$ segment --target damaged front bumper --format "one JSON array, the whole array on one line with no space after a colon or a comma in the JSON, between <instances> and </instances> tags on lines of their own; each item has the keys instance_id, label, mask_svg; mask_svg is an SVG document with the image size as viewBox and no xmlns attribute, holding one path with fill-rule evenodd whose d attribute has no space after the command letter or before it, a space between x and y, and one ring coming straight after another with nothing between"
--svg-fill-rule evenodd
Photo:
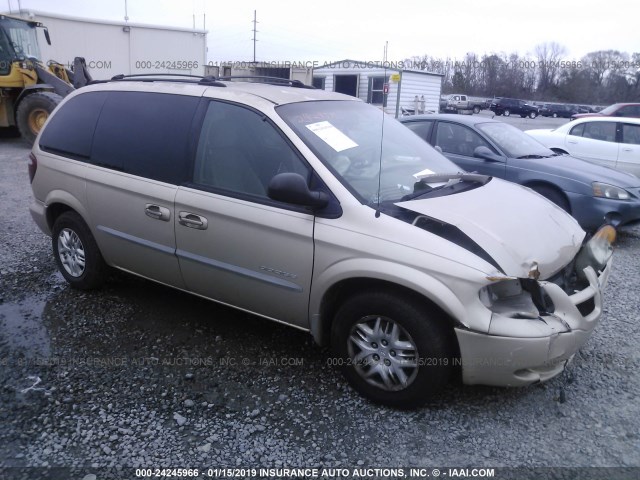
<instances>
[{"instance_id":1,"label":"damaged front bumper","mask_svg":"<svg viewBox=\"0 0 640 480\"><path fill-rule=\"evenodd\" d=\"M588 339L599 320L602 312L602 291L607 282L611 268L611 258L603 269L597 273L592 266L588 266L583 269L585 281L581 290L569 294L559 285L550 281L538 281L541 292L553 305L552 312L541 312L537 315L509 315L493 311L489 331L485 333L462 328L455 328L460 350L463 382L467 384L479 384L501 386L522 386L549 379L559 374L577 351Z\"/></svg>"}]
</instances>

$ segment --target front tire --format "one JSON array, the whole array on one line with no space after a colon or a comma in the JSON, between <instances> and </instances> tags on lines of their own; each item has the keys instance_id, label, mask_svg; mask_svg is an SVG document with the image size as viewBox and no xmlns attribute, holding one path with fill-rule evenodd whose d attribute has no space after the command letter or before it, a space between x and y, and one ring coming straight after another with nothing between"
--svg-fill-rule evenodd
<instances>
[{"instance_id":1,"label":"front tire","mask_svg":"<svg viewBox=\"0 0 640 480\"><path fill-rule=\"evenodd\" d=\"M510 116L511 113L509 109L505 109L503 113L503 115L507 117Z\"/></svg>"},{"instance_id":2,"label":"front tire","mask_svg":"<svg viewBox=\"0 0 640 480\"><path fill-rule=\"evenodd\" d=\"M54 93L41 91L30 94L23 98L18 107L16 114L16 122L21 135L24 141L32 145L47 119L53 111L62 100L61 96Z\"/></svg>"},{"instance_id":3,"label":"front tire","mask_svg":"<svg viewBox=\"0 0 640 480\"><path fill-rule=\"evenodd\" d=\"M475 114L479 114L481 110L479 106L474 106L473 109L473 113Z\"/></svg>"},{"instance_id":4,"label":"front tire","mask_svg":"<svg viewBox=\"0 0 640 480\"><path fill-rule=\"evenodd\" d=\"M52 243L53 253L59 270L65 279L72 287L83 290L95 289L103 284L107 268L101 253L89 228L77 212L67 211L60 215L55 221L52 231Z\"/></svg>"},{"instance_id":5,"label":"front tire","mask_svg":"<svg viewBox=\"0 0 640 480\"><path fill-rule=\"evenodd\" d=\"M427 310L425 304L407 296L393 294L386 291L359 293L346 301L339 309L332 324L331 343L336 359L350 385L361 394L375 402L398 408L412 408L422 404L449 381L453 367L453 330L446 327L442 319Z\"/></svg>"},{"instance_id":6,"label":"front tire","mask_svg":"<svg viewBox=\"0 0 640 480\"><path fill-rule=\"evenodd\" d=\"M558 118L558 113L554 112L552 115L553 118Z\"/></svg>"},{"instance_id":7,"label":"front tire","mask_svg":"<svg viewBox=\"0 0 640 480\"><path fill-rule=\"evenodd\" d=\"M536 112L531 111L529 114L529 118L534 119L538 116L537 115Z\"/></svg>"}]
</instances>

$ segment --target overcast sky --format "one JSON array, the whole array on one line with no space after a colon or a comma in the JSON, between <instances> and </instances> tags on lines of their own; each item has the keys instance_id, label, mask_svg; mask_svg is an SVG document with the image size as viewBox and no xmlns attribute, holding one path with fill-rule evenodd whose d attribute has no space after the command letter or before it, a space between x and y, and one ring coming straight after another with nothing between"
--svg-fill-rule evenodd
<instances>
[{"instance_id":1,"label":"overcast sky","mask_svg":"<svg viewBox=\"0 0 640 480\"><path fill-rule=\"evenodd\" d=\"M208 32L208 61L251 60L253 55L252 30L253 11L257 9L257 60L302 61L334 61L347 58L365 61L382 60L385 42L389 41L388 60L398 60L424 55L461 58L466 52L484 53L517 51L521 55L531 54L538 43L554 41L567 48L567 58L578 58L591 51L615 49L631 53L640 51L640 2L636 0L528 0L424 0L386 1L382 2L345 0L302 1L246 0L127 0L129 22L186 27L192 27L195 13L197 28L203 28L203 14L206 14L206 28ZM22 8L89 18L125 21L125 0L0 0L3 10Z\"/></svg>"}]
</instances>

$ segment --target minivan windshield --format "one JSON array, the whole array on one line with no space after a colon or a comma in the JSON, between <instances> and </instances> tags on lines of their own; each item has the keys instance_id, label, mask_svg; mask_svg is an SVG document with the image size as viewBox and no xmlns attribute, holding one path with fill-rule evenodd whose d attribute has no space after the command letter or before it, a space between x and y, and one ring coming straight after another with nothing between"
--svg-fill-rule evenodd
<instances>
[{"instance_id":1,"label":"minivan windshield","mask_svg":"<svg viewBox=\"0 0 640 480\"><path fill-rule=\"evenodd\" d=\"M424 187L419 180L434 174L453 174L461 170L403 125L374 106L356 101L317 101L288 104L277 107L277 112L324 164L329 167L340 181L365 204L398 201Z\"/></svg>"}]
</instances>

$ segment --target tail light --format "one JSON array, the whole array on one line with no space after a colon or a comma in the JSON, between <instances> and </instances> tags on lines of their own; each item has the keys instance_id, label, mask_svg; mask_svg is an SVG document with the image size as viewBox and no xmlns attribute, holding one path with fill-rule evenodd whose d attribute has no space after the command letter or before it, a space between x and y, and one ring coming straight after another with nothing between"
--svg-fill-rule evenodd
<instances>
[{"instance_id":1,"label":"tail light","mask_svg":"<svg viewBox=\"0 0 640 480\"><path fill-rule=\"evenodd\" d=\"M30 153L29 157L28 168L29 177L30 179L30 183L32 183L37 169L37 159L34 153Z\"/></svg>"}]
</instances>

